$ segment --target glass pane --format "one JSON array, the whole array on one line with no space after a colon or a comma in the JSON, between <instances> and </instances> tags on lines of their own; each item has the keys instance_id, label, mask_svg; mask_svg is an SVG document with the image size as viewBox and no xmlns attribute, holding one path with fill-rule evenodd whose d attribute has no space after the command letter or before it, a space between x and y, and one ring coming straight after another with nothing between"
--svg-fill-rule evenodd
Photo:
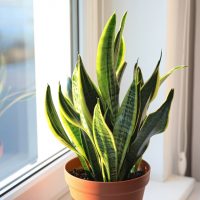
<instances>
[{"instance_id":1,"label":"glass pane","mask_svg":"<svg viewBox=\"0 0 200 200\"><path fill-rule=\"evenodd\" d=\"M0 36L1 70L1 92L0 129L0 143L1 147L0 160L0 181L2 180L17 170L31 162L35 162L37 158L37 149L32 147L37 146L37 136L36 132L37 128L36 119L36 112L35 85L35 75L34 52L32 2L28 1L8 2L5 1L0 4Z\"/></svg>"},{"instance_id":2,"label":"glass pane","mask_svg":"<svg viewBox=\"0 0 200 200\"><path fill-rule=\"evenodd\" d=\"M0 196L6 186L31 172L35 168L58 152L63 152L63 146L57 142L50 132L45 118L44 109L44 96L47 83L51 84L53 92L57 91L58 81L65 82L66 77L70 75L71 71L70 26L70 22L69 1L63 0L55 5L56 1L51 1L51 4L46 1L20 0L0 0L0 94ZM52 16L52 8L55 12ZM34 13L33 10L33 2L34 3ZM60 51L56 51L59 47ZM43 10L43 12L38 11Z\"/></svg>"}]
</instances>

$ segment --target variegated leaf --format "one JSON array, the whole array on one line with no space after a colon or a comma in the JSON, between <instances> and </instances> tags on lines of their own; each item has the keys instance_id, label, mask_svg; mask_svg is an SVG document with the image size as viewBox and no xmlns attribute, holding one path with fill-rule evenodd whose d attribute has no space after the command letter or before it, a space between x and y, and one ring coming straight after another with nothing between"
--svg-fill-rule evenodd
<instances>
[{"instance_id":1,"label":"variegated leaf","mask_svg":"<svg viewBox=\"0 0 200 200\"><path fill-rule=\"evenodd\" d=\"M124 72L127 65L127 64L125 61L118 69L116 72L117 79L119 84L121 83L121 80Z\"/></svg>"},{"instance_id":2,"label":"variegated leaf","mask_svg":"<svg viewBox=\"0 0 200 200\"><path fill-rule=\"evenodd\" d=\"M117 63L115 65L116 71L119 71L123 64L124 64L125 60L126 47L124 38L122 35L121 41L118 57L115 59L117 59Z\"/></svg>"},{"instance_id":3,"label":"variegated leaf","mask_svg":"<svg viewBox=\"0 0 200 200\"><path fill-rule=\"evenodd\" d=\"M89 113L88 108L82 106L82 104L84 104L86 103L81 101L85 101L84 97L80 95L83 95L81 94L80 93L81 87L82 87L80 83L80 67L77 62L77 64L74 70L72 78L72 90L73 98L75 109L79 112L81 120L81 125L82 123L83 128L90 138L92 140L93 140L92 131L92 121L91 123L92 118L90 114ZM87 116L85 116L85 113L83 111L84 109L87 114Z\"/></svg>"},{"instance_id":4,"label":"variegated leaf","mask_svg":"<svg viewBox=\"0 0 200 200\"><path fill-rule=\"evenodd\" d=\"M78 154L79 154L71 142L66 133L62 125L58 116L52 99L50 86L48 84L46 92L45 105L45 111L48 123L51 130L57 139L71 150Z\"/></svg>"},{"instance_id":5,"label":"variegated leaf","mask_svg":"<svg viewBox=\"0 0 200 200\"><path fill-rule=\"evenodd\" d=\"M68 98L71 102L72 103L73 103L72 90L72 83L71 78L68 77L67 80L67 87L66 94Z\"/></svg>"},{"instance_id":6,"label":"variegated leaf","mask_svg":"<svg viewBox=\"0 0 200 200\"><path fill-rule=\"evenodd\" d=\"M62 114L66 119L68 121L72 124L81 128L82 128L81 122L80 119L80 115L75 109L73 105L69 100L70 99L65 98L63 94L61 89L61 85L59 83L59 105L60 111Z\"/></svg>"},{"instance_id":7,"label":"variegated leaf","mask_svg":"<svg viewBox=\"0 0 200 200\"><path fill-rule=\"evenodd\" d=\"M173 73L177 70L186 68L188 66L177 66L172 69L166 74L160 78L160 85Z\"/></svg>"},{"instance_id":8,"label":"variegated leaf","mask_svg":"<svg viewBox=\"0 0 200 200\"><path fill-rule=\"evenodd\" d=\"M139 66L138 67L137 69L138 73L138 83L141 83L141 86L145 85L144 84L144 82L142 72Z\"/></svg>"},{"instance_id":9,"label":"variegated leaf","mask_svg":"<svg viewBox=\"0 0 200 200\"><path fill-rule=\"evenodd\" d=\"M127 12L126 12L123 17L121 23L120 29L118 33L117 34L115 41L114 54L114 67L116 68L116 72L120 66L124 63L125 51L126 47L125 46L124 38L122 36L126 20Z\"/></svg>"},{"instance_id":10,"label":"variegated leaf","mask_svg":"<svg viewBox=\"0 0 200 200\"><path fill-rule=\"evenodd\" d=\"M172 101L173 100L174 90L171 90L166 100L159 109L155 112L150 114L146 119L138 134L136 139L135 140L131 145L128 153L127 154L126 159L123 165L122 169L120 173L120 180L123 180L127 174L128 174L132 167L138 159L139 158L141 157L144 152L145 147L147 146L149 142L151 137L156 134L158 134L162 132L166 129L168 123L169 113Z\"/></svg>"},{"instance_id":11,"label":"variegated leaf","mask_svg":"<svg viewBox=\"0 0 200 200\"><path fill-rule=\"evenodd\" d=\"M152 75L146 83L142 86L141 91L141 104L140 108L141 122L142 122L146 115L146 112L152 99L157 95L157 93L159 86L159 68L161 60L162 54L161 54L160 58L154 71Z\"/></svg>"},{"instance_id":12,"label":"variegated leaf","mask_svg":"<svg viewBox=\"0 0 200 200\"><path fill-rule=\"evenodd\" d=\"M80 128L79 128L73 124L68 121L61 112L61 116L64 128L65 128L69 137L73 143L73 144L77 150L83 157L87 158L84 150L83 147L81 135L82 134Z\"/></svg>"},{"instance_id":13,"label":"variegated leaf","mask_svg":"<svg viewBox=\"0 0 200 200\"><path fill-rule=\"evenodd\" d=\"M84 67L81 57L79 55L78 59L79 73L79 82L80 86L81 86L79 90L82 97L85 100L80 102L84 104L84 105L81 106L85 109L87 109L84 113L85 115L85 112L92 117L93 116L94 108L97 102L97 99L100 99L100 103L102 103L102 98L99 91L98 90L92 80L91 80Z\"/></svg>"},{"instance_id":14,"label":"variegated leaf","mask_svg":"<svg viewBox=\"0 0 200 200\"><path fill-rule=\"evenodd\" d=\"M91 169L92 169L92 172L94 180L101 181L103 181L103 178L101 172L101 166L100 157L98 153L97 149L95 145L90 139L87 134L83 131L82 132L82 138L83 146L87 156L89 162L87 163L89 164Z\"/></svg>"},{"instance_id":15,"label":"variegated leaf","mask_svg":"<svg viewBox=\"0 0 200 200\"><path fill-rule=\"evenodd\" d=\"M108 21L100 38L97 51L96 67L98 83L100 91L104 100L107 104L110 110L111 110L112 116L113 121L115 121L118 110L118 109L119 87L114 66L114 39L115 35L116 19L116 14L113 14L109 20Z\"/></svg>"},{"instance_id":16,"label":"variegated leaf","mask_svg":"<svg viewBox=\"0 0 200 200\"><path fill-rule=\"evenodd\" d=\"M94 179L94 176L92 172L91 171L91 170L88 165L88 162L84 157L77 155L81 163L82 168L90 175L90 178Z\"/></svg>"},{"instance_id":17,"label":"variegated leaf","mask_svg":"<svg viewBox=\"0 0 200 200\"><path fill-rule=\"evenodd\" d=\"M138 84L137 75L137 64L136 62L135 69L134 78L132 83L125 97L119 110L119 111L114 127L114 132L113 130L114 138L115 140L118 153L118 170L119 172L122 165L128 148L135 129L137 120L138 104L138 90L137 92L138 87L137 82Z\"/></svg>"},{"instance_id":18,"label":"variegated leaf","mask_svg":"<svg viewBox=\"0 0 200 200\"><path fill-rule=\"evenodd\" d=\"M93 179L95 177L92 168L89 168L88 163L89 165L89 161L86 154L82 141L82 132L79 128L72 124L68 121L67 121L65 117L61 114L62 120L64 126L67 131L67 135L68 134L76 149L79 153L78 156L82 166L84 170L88 172Z\"/></svg>"},{"instance_id":19,"label":"variegated leaf","mask_svg":"<svg viewBox=\"0 0 200 200\"><path fill-rule=\"evenodd\" d=\"M104 164L106 170L106 174L109 182L112 181L116 181L117 179L117 151L115 143L114 138L111 131L109 129L105 122L104 117L102 116L99 101L95 107L93 121L93 128L94 138L95 144L98 150L98 152Z\"/></svg>"},{"instance_id":20,"label":"variegated leaf","mask_svg":"<svg viewBox=\"0 0 200 200\"><path fill-rule=\"evenodd\" d=\"M93 143L86 133L84 132L84 128L80 123L80 118L79 114L75 111L68 101L68 100L64 98L63 93L62 95L61 87L59 87L59 96L61 115L63 119L63 123L74 144L84 157L87 161L90 166L92 171L92 175L95 180L100 180L102 174L98 175L96 175L100 173L100 168L98 160L98 155L96 151Z\"/></svg>"}]
</instances>

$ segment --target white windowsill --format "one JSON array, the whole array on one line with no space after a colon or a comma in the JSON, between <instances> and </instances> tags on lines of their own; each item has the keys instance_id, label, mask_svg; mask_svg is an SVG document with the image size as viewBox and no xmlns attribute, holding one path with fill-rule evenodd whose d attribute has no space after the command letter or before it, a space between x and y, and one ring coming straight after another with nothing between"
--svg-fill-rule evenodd
<instances>
[{"instance_id":1,"label":"white windowsill","mask_svg":"<svg viewBox=\"0 0 200 200\"><path fill-rule=\"evenodd\" d=\"M165 182L151 181L150 182L147 186L145 191L144 200L153 200L157 199L168 200L187 200L187 199L191 193L194 187L195 180L193 178L183 177L172 175L172 176L168 178Z\"/></svg>"},{"instance_id":2,"label":"white windowsill","mask_svg":"<svg viewBox=\"0 0 200 200\"><path fill-rule=\"evenodd\" d=\"M198 200L200 197L200 182L199 182L195 183L195 185L194 190L193 190L191 195L189 196L188 200Z\"/></svg>"},{"instance_id":3,"label":"white windowsill","mask_svg":"<svg viewBox=\"0 0 200 200\"><path fill-rule=\"evenodd\" d=\"M68 192L64 178L64 166L66 162L74 157L74 154L70 151L63 156L57 160L50 164L42 170L36 173L25 181L19 185L13 188L12 190L1 197L0 198L2 200L12 200L10 199L21 200L33 199L42 200L54 200L59 199L59 197Z\"/></svg>"}]
</instances>

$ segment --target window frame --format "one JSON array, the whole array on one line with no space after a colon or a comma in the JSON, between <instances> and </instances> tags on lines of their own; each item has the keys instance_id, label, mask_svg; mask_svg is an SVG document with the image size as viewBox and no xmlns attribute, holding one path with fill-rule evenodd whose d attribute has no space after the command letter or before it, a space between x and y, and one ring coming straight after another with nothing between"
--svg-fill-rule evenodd
<instances>
[{"instance_id":1,"label":"window frame","mask_svg":"<svg viewBox=\"0 0 200 200\"><path fill-rule=\"evenodd\" d=\"M55 199L55 197L59 197L68 192L68 189L65 184L64 179L64 164L69 160L75 156L72 152L65 148L63 148L58 152L53 155L32 169L28 172L23 174L23 175L4 187L0 193L0 197L2 200L13 199L26 199L27 195L32 198L35 194L38 194L45 197L41 199ZM70 0L70 25L71 29L70 35L71 47L71 70L75 65L77 54L79 51L79 31L78 33L79 27L79 5L78 0ZM58 180L58 181L54 182L54 180ZM43 185L45 185L45 190L43 186ZM58 177L60 178L59 181Z\"/></svg>"}]
</instances>

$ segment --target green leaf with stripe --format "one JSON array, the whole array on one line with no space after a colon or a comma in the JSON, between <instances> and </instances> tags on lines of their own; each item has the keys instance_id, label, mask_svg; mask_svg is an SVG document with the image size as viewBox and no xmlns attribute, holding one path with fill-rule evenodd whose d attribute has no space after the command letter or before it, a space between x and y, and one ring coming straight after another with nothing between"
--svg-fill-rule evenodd
<instances>
[{"instance_id":1,"label":"green leaf with stripe","mask_svg":"<svg viewBox=\"0 0 200 200\"><path fill-rule=\"evenodd\" d=\"M127 174L128 174L132 167L138 159L139 158L141 157L144 152L144 150L148 144L150 140L150 139L153 135L161 133L166 129L168 122L169 117L169 113L172 101L173 100L174 90L172 89L169 93L167 98L165 102L163 104L156 112L149 114L149 115L145 120L135 140L130 146L129 152L128 152L126 157L126 161L124 164L120 173L120 179L123 180Z\"/></svg>"},{"instance_id":2,"label":"green leaf with stripe","mask_svg":"<svg viewBox=\"0 0 200 200\"><path fill-rule=\"evenodd\" d=\"M93 141L92 131L91 128L92 124L91 120L92 120L90 115L89 115L87 111L87 115L86 117L83 111L85 109L85 110L88 108L84 108L82 105L83 104L85 104L85 102L81 102L82 100L84 101L84 98L80 93L82 85L81 87L80 82L80 75L79 77L80 72L80 68L78 64L78 62L74 70L72 77L72 92L74 104L74 106L77 111L80 115L81 123L85 132L86 132L92 141Z\"/></svg>"},{"instance_id":3,"label":"green leaf with stripe","mask_svg":"<svg viewBox=\"0 0 200 200\"><path fill-rule=\"evenodd\" d=\"M113 135L112 133L106 124L103 116L101 112L100 106L99 101L95 107L93 121L93 128L94 138L95 144L98 150L98 152L101 158L106 170L106 174L108 181L108 182L117 180L117 151Z\"/></svg>"},{"instance_id":4,"label":"green leaf with stripe","mask_svg":"<svg viewBox=\"0 0 200 200\"><path fill-rule=\"evenodd\" d=\"M97 151L95 150L94 145L90 138L89 139L88 134L85 133L84 128L81 124L80 119L80 115L74 109L70 104L69 100L66 99L62 93L61 86L59 86L59 99L61 115L63 119L63 123L70 136L70 137L79 151L89 162L92 171L92 175L95 180L100 180L101 175L100 172L100 168L99 164Z\"/></svg>"},{"instance_id":5,"label":"green leaf with stripe","mask_svg":"<svg viewBox=\"0 0 200 200\"><path fill-rule=\"evenodd\" d=\"M45 101L45 111L47 119L49 126L50 127L52 132L58 140L66 146L71 150L78 154L77 150L75 148L68 137L61 123L56 111L55 107L53 103L50 86L48 85L47 87Z\"/></svg>"},{"instance_id":6,"label":"green leaf with stripe","mask_svg":"<svg viewBox=\"0 0 200 200\"><path fill-rule=\"evenodd\" d=\"M48 123L51 130L57 139L68 148L76 153L80 159L82 165L85 170L89 172L90 171L86 163L87 163L84 151L82 147L81 146L79 139L79 134L77 133L77 129L75 130L76 127L72 127L74 126L72 125L68 127L66 125L65 128L67 128L68 133L71 137L71 138L68 137L62 125L58 116L52 99L50 86L47 87L45 102L45 111ZM67 124L65 123L64 123L65 125ZM73 143L71 141L72 139Z\"/></svg>"},{"instance_id":7,"label":"green leaf with stripe","mask_svg":"<svg viewBox=\"0 0 200 200\"><path fill-rule=\"evenodd\" d=\"M121 66L121 68L120 66L116 72L117 79L119 84L121 83L121 80L124 72L127 65L127 64L125 61Z\"/></svg>"},{"instance_id":8,"label":"green leaf with stripe","mask_svg":"<svg viewBox=\"0 0 200 200\"><path fill-rule=\"evenodd\" d=\"M94 84L85 70L82 60L80 56L78 56L78 60L76 68L74 71L72 79L72 86L73 94L74 104L77 110L79 111L82 123L85 130L89 135L90 139L93 140L92 137L92 119L94 108L97 102L97 98L102 99L100 95L100 93Z\"/></svg>"},{"instance_id":9,"label":"green leaf with stripe","mask_svg":"<svg viewBox=\"0 0 200 200\"><path fill-rule=\"evenodd\" d=\"M116 19L116 14L113 14L107 23L100 38L97 51L96 68L97 74L97 78L100 91L104 100L108 106L111 111L113 121L115 121L118 110L119 91L119 87L118 83L114 66L114 39L115 35Z\"/></svg>"},{"instance_id":10,"label":"green leaf with stripe","mask_svg":"<svg viewBox=\"0 0 200 200\"><path fill-rule=\"evenodd\" d=\"M123 17L121 22L120 29L117 34L116 39L115 37L114 56L114 66L116 69L116 70L123 65L125 56L125 50L126 50L124 38L122 36L126 20L127 12L126 12Z\"/></svg>"},{"instance_id":11,"label":"green leaf with stripe","mask_svg":"<svg viewBox=\"0 0 200 200\"><path fill-rule=\"evenodd\" d=\"M138 72L138 83L142 84L140 85L143 86L144 85L144 81L142 72L140 67L138 66L137 70Z\"/></svg>"},{"instance_id":12,"label":"green leaf with stripe","mask_svg":"<svg viewBox=\"0 0 200 200\"><path fill-rule=\"evenodd\" d=\"M67 131L67 135L68 134L76 149L79 153L78 156L82 166L84 170L88 172L93 179L95 176L93 171L91 167L89 169L88 163L89 165L89 161L86 154L85 150L83 146L82 137L82 133L81 129L77 127L72 124L61 114L62 120L64 126Z\"/></svg>"},{"instance_id":13,"label":"green leaf with stripe","mask_svg":"<svg viewBox=\"0 0 200 200\"><path fill-rule=\"evenodd\" d=\"M84 100L83 102L81 98L81 102L85 103L82 106L86 109L87 107L88 111L86 113L90 114L91 118L93 116L94 108L97 102L97 99L100 99L100 103L102 103L102 98L99 91L98 90L92 80L91 80L84 67L81 57L79 55L78 59L78 63L79 75L78 73L80 87L80 91L81 97L85 99Z\"/></svg>"},{"instance_id":14,"label":"green leaf with stripe","mask_svg":"<svg viewBox=\"0 0 200 200\"><path fill-rule=\"evenodd\" d=\"M62 114L66 119L68 121L72 124L81 128L83 128L81 124L80 115L75 109L73 105L69 100L70 99L65 98L63 94L61 89L61 85L59 83L59 105L60 111Z\"/></svg>"},{"instance_id":15,"label":"green leaf with stripe","mask_svg":"<svg viewBox=\"0 0 200 200\"><path fill-rule=\"evenodd\" d=\"M62 113L61 112L61 117L63 124L64 127L67 131L67 133L69 137L76 149L80 154L81 155L85 158L87 158L84 150L83 147L81 135L82 134L80 128L79 128L71 123L66 119Z\"/></svg>"},{"instance_id":16,"label":"green leaf with stripe","mask_svg":"<svg viewBox=\"0 0 200 200\"><path fill-rule=\"evenodd\" d=\"M90 167L91 167L94 180L102 181L103 179L101 172L101 164L100 157L98 153L97 149L95 145L90 139L87 134L83 131L81 132L83 133L82 136L83 146L87 156L89 163Z\"/></svg>"},{"instance_id":17,"label":"green leaf with stripe","mask_svg":"<svg viewBox=\"0 0 200 200\"><path fill-rule=\"evenodd\" d=\"M87 161L84 157L77 155L81 163L82 168L88 173L91 179L94 179L94 176L92 172L91 171L91 170L88 165L88 159Z\"/></svg>"},{"instance_id":18,"label":"green leaf with stripe","mask_svg":"<svg viewBox=\"0 0 200 200\"><path fill-rule=\"evenodd\" d=\"M71 78L68 77L67 80L67 86L66 95L71 102L72 103L73 103L72 90L72 83Z\"/></svg>"},{"instance_id":19,"label":"green leaf with stripe","mask_svg":"<svg viewBox=\"0 0 200 200\"><path fill-rule=\"evenodd\" d=\"M148 108L150 103L154 97L155 96L157 95L157 92L159 88L159 68L162 56L162 53L155 69L153 73L147 82L142 86L141 91L141 101L140 112L140 116L141 122L142 122L146 115L146 112Z\"/></svg>"},{"instance_id":20,"label":"green leaf with stripe","mask_svg":"<svg viewBox=\"0 0 200 200\"><path fill-rule=\"evenodd\" d=\"M125 59L126 47L124 38L122 35L121 41L118 57L115 59L117 59L117 63L115 65L116 71L119 71L120 69L123 65L125 61Z\"/></svg>"},{"instance_id":21,"label":"green leaf with stripe","mask_svg":"<svg viewBox=\"0 0 200 200\"><path fill-rule=\"evenodd\" d=\"M166 74L160 78L160 85L173 73L178 70L186 68L188 66L177 66L172 69Z\"/></svg>"},{"instance_id":22,"label":"green leaf with stripe","mask_svg":"<svg viewBox=\"0 0 200 200\"><path fill-rule=\"evenodd\" d=\"M118 154L118 170L119 172L122 165L128 148L135 129L137 120L138 104L138 87L137 83L138 83L137 77L138 79L137 72L137 64L136 62L135 69L134 78L132 83L125 97L119 110L119 112L114 126L114 130L113 132L117 148Z\"/></svg>"}]
</instances>

